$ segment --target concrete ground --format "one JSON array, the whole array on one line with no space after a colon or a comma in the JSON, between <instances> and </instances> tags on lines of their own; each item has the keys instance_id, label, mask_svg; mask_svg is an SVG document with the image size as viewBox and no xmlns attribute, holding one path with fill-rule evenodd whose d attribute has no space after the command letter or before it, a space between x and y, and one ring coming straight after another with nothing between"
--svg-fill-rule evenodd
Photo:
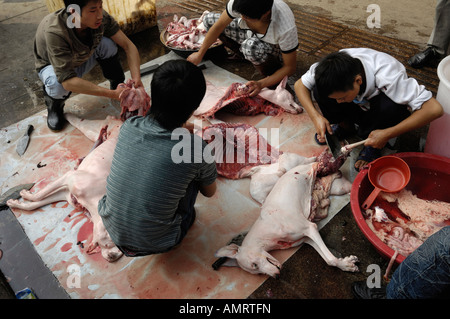
<instances>
[{"instance_id":1,"label":"concrete ground","mask_svg":"<svg viewBox=\"0 0 450 319\"><path fill-rule=\"evenodd\" d=\"M332 0L289 0L298 24L300 44L298 55L298 71L291 83L305 72L309 66L325 54L336 49L353 46L366 46L380 49L395 56L406 66L407 58L425 46L433 27L435 0L410 1L404 0L395 1L387 0L370 1ZM352 299L350 288L352 281L365 280L370 273L365 272L369 264L378 264L384 272L388 261L378 254L356 225L349 204L321 230L322 237L332 252L344 256L351 254L359 256L360 273L346 273L326 265L318 254L306 244L284 264L281 276L278 280L269 279L248 298L299 298L304 299L319 298ZM34 34L38 24L48 12L44 0L0 0L0 128L7 127L45 108L39 80L35 72L32 51ZM130 36L140 52L142 64L168 52L159 39L160 30L175 13L194 17L206 9L222 10L226 1L218 0L201 1L157 0L158 26ZM396 147L399 151L420 151L426 137L427 127L408 134L398 140ZM218 58L214 62L220 66L247 79L254 77L254 69L249 63L228 61ZM408 68L409 74L416 77L432 91L436 93L438 83L435 67L430 67L418 72ZM12 298L13 294L4 278L0 275L0 298ZM97 83L104 82L100 69L96 67L85 78ZM369 28L371 22L377 22L370 16L378 11L371 11L373 3L379 11L380 28ZM124 68L127 69L125 57L121 51Z\"/></svg>"}]
</instances>

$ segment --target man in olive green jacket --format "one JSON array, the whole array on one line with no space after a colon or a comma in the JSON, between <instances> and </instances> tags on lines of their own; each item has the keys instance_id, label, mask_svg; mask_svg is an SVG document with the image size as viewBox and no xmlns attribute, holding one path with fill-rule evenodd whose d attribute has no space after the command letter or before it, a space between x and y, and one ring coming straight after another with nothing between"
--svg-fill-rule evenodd
<instances>
[{"instance_id":1,"label":"man in olive green jacket","mask_svg":"<svg viewBox=\"0 0 450 319\"><path fill-rule=\"evenodd\" d=\"M142 86L140 75L140 58L137 48L125 34L121 31L117 22L103 9L101 0L63 0L66 7L48 15L42 20L37 30L34 45L35 66L40 78L44 84L44 96L48 112L47 124L50 129L57 131L63 129L65 122L63 111L64 102L72 92L118 99L121 92L124 88L117 86L125 80L124 73L119 60L117 44L123 48L126 53L131 75L136 87ZM111 84L109 89L102 87L83 79L82 76L91 70L98 62L105 77Z\"/></svg>"}]
</instances>

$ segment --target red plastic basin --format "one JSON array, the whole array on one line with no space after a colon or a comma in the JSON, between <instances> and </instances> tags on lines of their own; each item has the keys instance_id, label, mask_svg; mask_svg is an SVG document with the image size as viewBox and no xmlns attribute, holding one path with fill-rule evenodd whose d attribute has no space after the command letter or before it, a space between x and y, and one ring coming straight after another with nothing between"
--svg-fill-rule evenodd
<instances>
[{"instance_id":1,"label":"red plastic basin","mask_svg":"<svg viewBox=\"0 0 450 319\"><path fill-rule=\"evenodd\" d=\"M429 200L436 200L450 202L450 158L431 154L412 152L392 154L401 158L409 165L411 172L411 178L405 189L409 190L419 198ZM390 259L395 252L377 237L368 226L362 213L361 205L374 189L374 187L369 180L368 175L368 169L363 169L358 174L353 182L350 199L352 212L357 224L363 233L380 254ZM401 263L406 257L398 253L396 262Z\"/></svg>"}]
</instances>

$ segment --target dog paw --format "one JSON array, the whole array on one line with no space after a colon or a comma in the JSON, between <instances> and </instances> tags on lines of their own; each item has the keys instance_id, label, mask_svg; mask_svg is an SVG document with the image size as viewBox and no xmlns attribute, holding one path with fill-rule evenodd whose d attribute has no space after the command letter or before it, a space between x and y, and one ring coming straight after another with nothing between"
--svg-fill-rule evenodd
<instances>
[{"instance_id":1,"label":"dog paw","mask_svg":"<svg viewBox=\"0 0 450 319\"><path fill-rule=\"evenodd\" d=\"M20 191L20 194L23 199L27 200L31 200L33 196L33 195L29 190L23 189L25 190Z\"/></svg>"},{"instance_id":2,"label":"dog paw","mask_svg":"<svg viewBox=\"0 0 450 319\"><path fill-rule=\"evenodd\" d=\"M10 207L11 208L17 208L19 204L20 203L18 199L9 199L8 201L7 199L6 205Z\"/></svg>"},{"instance_id":3,"label":"dog paw","mask_svg":"<svg viewBox=\"0 0 450 319\"><path fill-rule=\"evenodd\" d=\"M358 258L355 256L351 255L344 258L340 258L339 261L339 268L344 271L356 272L359 271L359 270L356 264L358 262Z\"/></svg>"}]
</instances>

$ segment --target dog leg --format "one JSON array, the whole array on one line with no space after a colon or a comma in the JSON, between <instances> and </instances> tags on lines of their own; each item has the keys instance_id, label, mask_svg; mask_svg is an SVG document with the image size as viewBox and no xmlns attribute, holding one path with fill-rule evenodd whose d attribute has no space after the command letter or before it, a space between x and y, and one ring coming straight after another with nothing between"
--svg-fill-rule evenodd
<instances>
[{"instance_id":1,"label":"dog leg","mask_svg":"<svg viewBox=\"0 0 450 319\"><path fill-rule=\"evenodd\" d=\"M73 171L69 171L54 181L50 183L42 189L32 194L31 191L24 190L20 192L21 197L26 200L35 202L40 201L49 196L55 193L68 190L66 182L67 178L73 173Z\"/></svg>"},{"instance_id":2,"label":"dog leg","mask_svg":"<svg viewBox=\"0 0 450 319\"><path fill-rule=\"evenodd\" d=\"M12 199L7 201L7 205L11 208L16 208L31 211L54 202L63 201L67 200L67 191L61 190L41 200L37 201L30 201L22 202L18 200L12 200Z\"/></svg>"},{"instance_id":3,"label":"dog leg","mask_svg":"<svg viewBox=\"0 0 450 319\"><path fill-rule=\"evenodd\" d=\"M45 205L55 202L60 201L69 200L67 195L69 195L67 186L65 182L68 177L73 173L69 172L54 181L50 183L42 189L34 193L27 190L22 190L20 194L24 201L14 200L9 200L7 203L8 207L15 208L26 210L34 210Z\"/></svg>"},{"instance_id":4,"label":"dog leg","mask_svg":"<svg viewBox=\"0 0 450 319\"><path fill-rule=\"evenodd\" d=\"M328 265L337 267L344 271L349 271L354 272L358 271L358 267L355 264L358 260L356 256L350 256L343 258L338 258L333 255L326 246L321 237L316 224L312 223L305 234L308 238L304 241L312 246L321 256L325 260Z\"/></svg>"}]
</instances>

